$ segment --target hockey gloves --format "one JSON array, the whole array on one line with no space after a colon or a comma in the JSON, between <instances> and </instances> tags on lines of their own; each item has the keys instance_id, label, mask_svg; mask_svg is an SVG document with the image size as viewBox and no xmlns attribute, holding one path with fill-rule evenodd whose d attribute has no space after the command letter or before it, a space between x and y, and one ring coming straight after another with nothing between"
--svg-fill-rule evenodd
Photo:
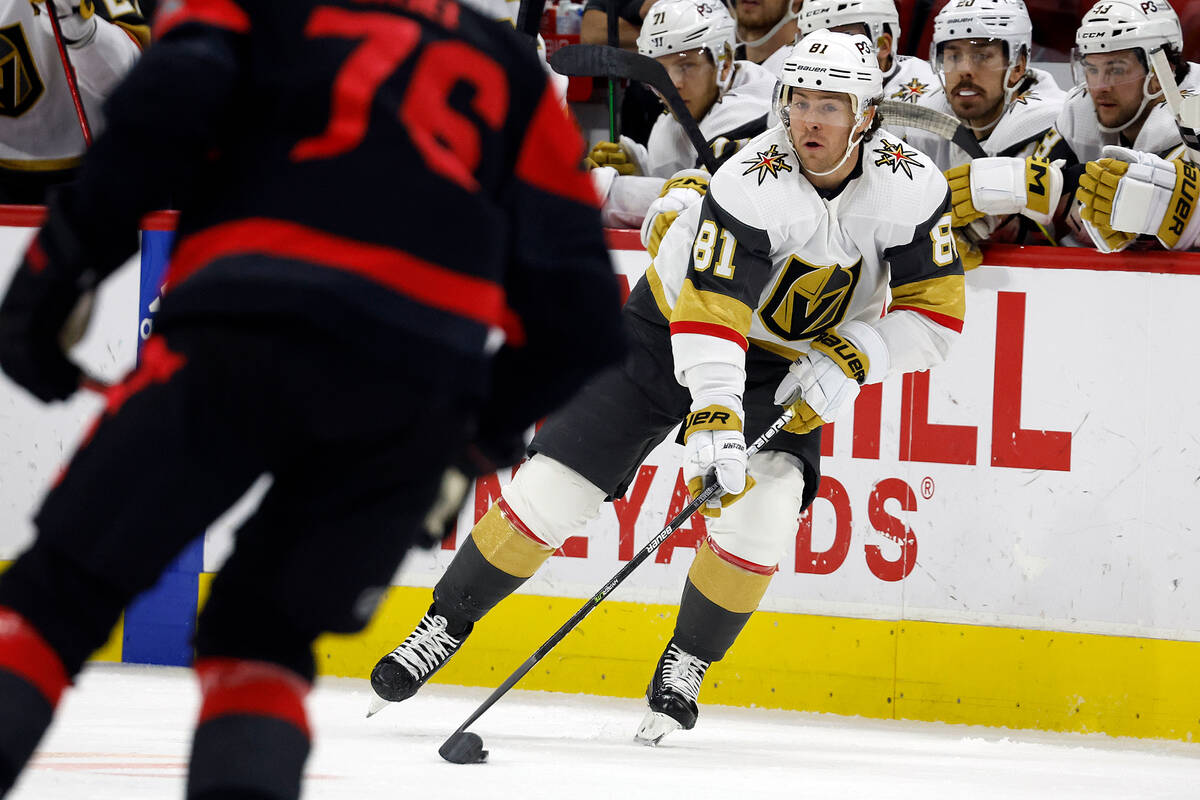
<instances>
[{"instance_id":1,"label":"hockey gloves","mask_svg":"<svg viewBox=\"0 0 1200 800\"><path fill-rule=\"evenodd\" d=\"M774 401L779 405L792 408L795 416L783 429L793 433L804 434L835 420L841 411L853 404L869 370L869 363L866 355L847 339L831 330L821 333L812 343L812 350L794 362L776 390Z\"/></svg>"},{"instance_id":2,"label":"hockey gloves","mask_svg":"<svg viewBox=\"0 0 1200 800\"><path fill-rule=\"evenodd\" d=\"M81 47L90 42L96 31L97 23L94 14L94 3L90 0L54 0L54 6L64 41L65 46L76 48ZM47 12L44 0L31 0L35 15L40 16ZM46 30L52 34L52 29L46 16Z\"/></svg>"},{"instance_id":3,"label":"hockey gloves","mask_svg":"<svg viewBox=\"0 0 1200 800\"><path fill-rule=\"evenodd\" d=\"M715 479L725 493L709 500L700 510L702 514L712 517L720 516L721 509L741 498L754 484L754 479L747 474L747 456L741 415L725 405L712 404L697 408L684 419L683 428L685 451L683 463L683 472L690 496L694 499ZM694 408L705 402L701 400L692 404Z\"/></svg>"},{"instance_id":4,"label":"hockey gloves","mask_svg":"<svg viewBox=\"0 0 1200 800\"><path fill-rule=\"evenodd\" d=\"M15 382L43 401L63 400L71 396L79 387L81 372L64 352L81 337L87 323L72 312L78 307L85 313L90 309L90 301L80 302L90 287L85 281L56 273L41 245L40 236L31 244L0 305L0 368Z\"/></svg>"},{"instance_id":5,"label":"hockey gloves","mask_svg":"<svg viewBox=\"0 0 1200 800\"><path fill-rule=\"evenodd\" d=\"M1168 161L1152 154L1108 145L1102 152L1105 158L1087 163L1076 196L1081 203L1080 216L1100 249L1105 252L1120 251L1140 234L1154 235L1165 248L1172 250L1189 250L1200 237L1200 226L1195 213L1198 177L1197 166L1180 159Z\"/></svg>"},{"instance_id":6,"label":"hockey gloves","mask_svg":"<svg viewBox=\"0 0 1200 800\"><path fill-rule=\"evenodd\" d=\"M641 230L641 240L651 258L655 258L663 237L680 212L703 197L707 193L709 176L704 170L688 169L680 172L665 182L658 198L652 202L647 211Z\"/></svg>"},{"instance_id":7,"label":"hockey gloves","mask_svg":"<svg viewBox=\"0 0 1200 800\"><path fill-rule=\"evenodd\" d=\"M423 521L421 535L415 544L427 548L437 547L453 530L460 512L466 502L473 480L522 461L525 453L526 443L523 435L496 436L482 437L464 448L443 472L437 494Z\"/></svg>"},{"instance_id":8,"label":"hockey gloves","mask_svg":"<svg viewBox=\"0 0 1200 800\"><path fill-rule=\"evenodd\" d=\"M636 175L640 173L636 159L625 146L623 142L601 141L594 145L588 155L585 163L588 168L593 168L608 166L613 167L621 175Z\"/></svg>"},{"instance_id":9,"label":"hockey gloves","mask_svg":"<svg viewBox=\"0 0 1200 800\"><path fill-rule=\"evenodd\" d=\"M977 159L949 170L945 174L951 190L952 227L958 228L984 216L1022 214L1040 225L1048 225L1052 220L1062 195L1063 179L1059 161L1053 164L1041 158L991 157Z\"/></svg>"}]
</instances>

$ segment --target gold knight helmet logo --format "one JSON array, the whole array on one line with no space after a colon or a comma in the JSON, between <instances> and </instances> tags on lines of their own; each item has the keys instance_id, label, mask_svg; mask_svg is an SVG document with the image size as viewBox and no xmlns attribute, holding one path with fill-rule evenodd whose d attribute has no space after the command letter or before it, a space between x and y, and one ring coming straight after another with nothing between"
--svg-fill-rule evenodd
<instances>
[{"instance_id":1,"label":"gold knight helmet logo","mask_svg":"<svg viewBox=\"0 0 1200 800\"><path fill-rule=\"evenodd\" d=\"M820 266L812 265L794 255L789 258L771 295L758 312L760 320L767 329L784 340L792 341L812 338L824 330L840 323L848 310L850 301L861 274L861 259L848 268L838 265Z\"/></svg>"},{"instance_id":2,"label":"gold knight helmet logo","mask_svg":"<svg viewBox=\"0 0 1200 800\"><path fill-rule=\"evenodd\" d=\"M40 98L44 91L44 85L37 71L22 25L18 22L0 29L0 115L19 117L28 111Z\"/></svg>"}]
</instances>

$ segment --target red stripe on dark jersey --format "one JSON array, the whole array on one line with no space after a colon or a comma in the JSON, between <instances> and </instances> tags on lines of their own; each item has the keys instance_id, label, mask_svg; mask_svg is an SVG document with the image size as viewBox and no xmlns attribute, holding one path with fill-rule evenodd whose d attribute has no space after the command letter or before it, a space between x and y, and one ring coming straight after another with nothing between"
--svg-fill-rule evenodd
<instances>
[{"instance_id":1,"label":"red stripe on dark jersey","mask_svg":"<svg viewBox=\"0 0 1200 800\"><path fill-rule=\"evenodd\" d=\"M60 657L35 629L19 613L0 606L0 669L13 673L33 685L46 699L52 707L57 705L63 692L70 682Z\"/></svg>"},{"instance_id":2,"label":"red stripe on dark jersey","mask_svg":"<svg viewBox=\"0 0 1200 800\"><path fill-rule=\"evenodd\" d=\"M26 253L26 260L30 267L31 271L35 274L42 272L46 267L48 263L48 257L41 245L38 237L34 237Z\"/></svg>"},{"instance_id":3,"label":"red stripe on dark jersey","mask_svg":"<svg viewBox=\"0 0 1200 800\"><path fill-rule=\"evenodd\" d=\"M581 166L584 143L578 131L559 102L557 94L547 82L540 102L525 136L516 166L516 174L519 179L543 191L598 208L600 203L591 179Z\"/></svg>"},{"instance_id":4,"label":"red stripe on dark jersey","mask_svg":"<svg viewBox=\"0 0 1200 800\"><path fill-rule=\"evenodd\" d=\"M250 17L232 0L185 0L182 5L172 10L168 10L158 16L153 27L154 38L160 38L175 27L188 22L197 22L224 29L241 34L250 32Z\"/></svg>"},{"instance_id":5,"label":"red stripe on dark jersey","mask_svg":"<svg viewBox=\"0 0 1200 800\"><path fill-rule=\"evenodd\" d=\"M691 321L671 322L670 327L670 334L696 334L710 336L727 340L736 344L744 351L748 349L748 341L746 337L733 329L719 324Z\"/></svg>"},{"instance_id":6,"label":"red stripe on dark jersey","mask_svg":"<svg viewBox=\"0 0 1200 800\"><path fill-rule=\"evenodd\" d=\"M253 218L219 224L186 237L180 243L171 260L167 283L174 287L214 260L225 257L258 254L301 261L358 275L425 305L488 325L505 328L505 323L513 325L513 318L506 308L503 288L492 281L462 274L391 247L358 241L283 220ZM506 330L512 338L520 338L520 332Z\"/></svg>"},{"instance_id":7,"label":"red stripe on dark jersey","mask_svg":"<svg viewBox=\"0 0 1200 800\"><path fill-rule=\"evenodd\" d=\"M712 552L722 560L739 568L756 574L767 575L773 575L778 569L777 565L767 566L748 561L726 551L716 544L713 539L709 536L707 543Z\"/></svg>"},{"instance_id":8,"label":"red stripe on dark jersey","mask_svg":"<svg viewBox=\"0 0 1200 800\"><path fill-rule=\"evenodd\" d=\"M904 310L908 310L925 316L936 323L958 333L962 332L964 321L952 316L939 313L928 309L903 305L896 305L891 307L890 311Z\"/></svg>"},{"instance_id":9,"label":"red stripe on dark jersey","mask_svg":"<svg viewBox=\"0 0 1200 800\"><path fill-rule=\"evenodd\" d=\"M200 680L203 699L199 719L199 725L221 716L246 715L274 718L292 724L306 735L310 734L303 700L310 687L299 675L279 666L263 662L225 658L207 658L196 660L195 669Z\"/></svg>"}]
</instances>

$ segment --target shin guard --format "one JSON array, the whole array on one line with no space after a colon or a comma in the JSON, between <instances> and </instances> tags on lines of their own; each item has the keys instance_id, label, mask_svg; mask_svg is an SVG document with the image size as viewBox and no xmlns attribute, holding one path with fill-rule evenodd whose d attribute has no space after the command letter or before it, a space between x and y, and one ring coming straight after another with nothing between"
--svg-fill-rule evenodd
<instances>
[{"instance_id":1,"label":"shin guard","mask_svg":"<svg viewBox=\"0 0 1200 800\"><path fill-rule=\"evenodd\" d=\"M449 620L451 633L479 620L535 573L554 550L527 531L514 514L504 512L505 501L501 500L490 508L475 526L434 589L434 604L436 612Z\"/></svg>"},{"instance_id":2,"label":"shin guard","mask_svg":"<svg viewBox=\"0 0 1200 800\"><path fill-rule=\"evenodd\" d=\"M683 592L673 640L687 652L707 661L717 661L723 658L760 602L775 570L754 565L732 563L716 553L711 543L706 541L700 547L691 567Z\"/></svg>"},{"instance_id":3,"label":"shin guard","mask_svg":"<svg viewBox=\"0 0 1200 800\"><path fill-rule=\"evenodd\" d=\"M22 616L7 608L0 607L0 797L6 794L29 759L50 723L63 691L71 683L59 655Z\"/></svg>"},{"instance_id":4,"label":"shin guard","mask_svg":"<svg viewBox=\"0 0 1200 800\"><path fill-rule=\"evenodd\" d=\"M199 658L195 667L202 687L202 705L192 747L187 790L187 800L213 800L229 798L252 798L264 800L295 800L300 794L303 769L310 749L310 734L303 700L311 686L301 676L283 667L266 662L224 658Z\"/></svg>"}]
</instances>

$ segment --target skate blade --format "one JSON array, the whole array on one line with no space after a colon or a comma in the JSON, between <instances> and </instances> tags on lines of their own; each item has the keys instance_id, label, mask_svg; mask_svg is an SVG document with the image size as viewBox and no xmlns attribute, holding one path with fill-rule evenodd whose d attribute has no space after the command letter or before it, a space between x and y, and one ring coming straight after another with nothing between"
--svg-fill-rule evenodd
<instances>
[{"instance_id":1,"label":"skate blade","mask_svg":"<svg viewBox=\"0 0 1200 800\"><path fill-rule=\"evenodd\" d=\"M635 735L635 740L647 746L655 746L668 734L681 728L680 724L673 718L663 713L648 710Z\"/></svg>"},{"instance_id":2,"label":"skate blade","mask_svg":"<svg viewBox=\"0 0 1200 800\"><path fill-rule=\"evenodd\" d=\"M371 698L367 712L366 717L369 718L373 716L388 706L390 702L377 696Z\"/></svg>"}]
</instances>

